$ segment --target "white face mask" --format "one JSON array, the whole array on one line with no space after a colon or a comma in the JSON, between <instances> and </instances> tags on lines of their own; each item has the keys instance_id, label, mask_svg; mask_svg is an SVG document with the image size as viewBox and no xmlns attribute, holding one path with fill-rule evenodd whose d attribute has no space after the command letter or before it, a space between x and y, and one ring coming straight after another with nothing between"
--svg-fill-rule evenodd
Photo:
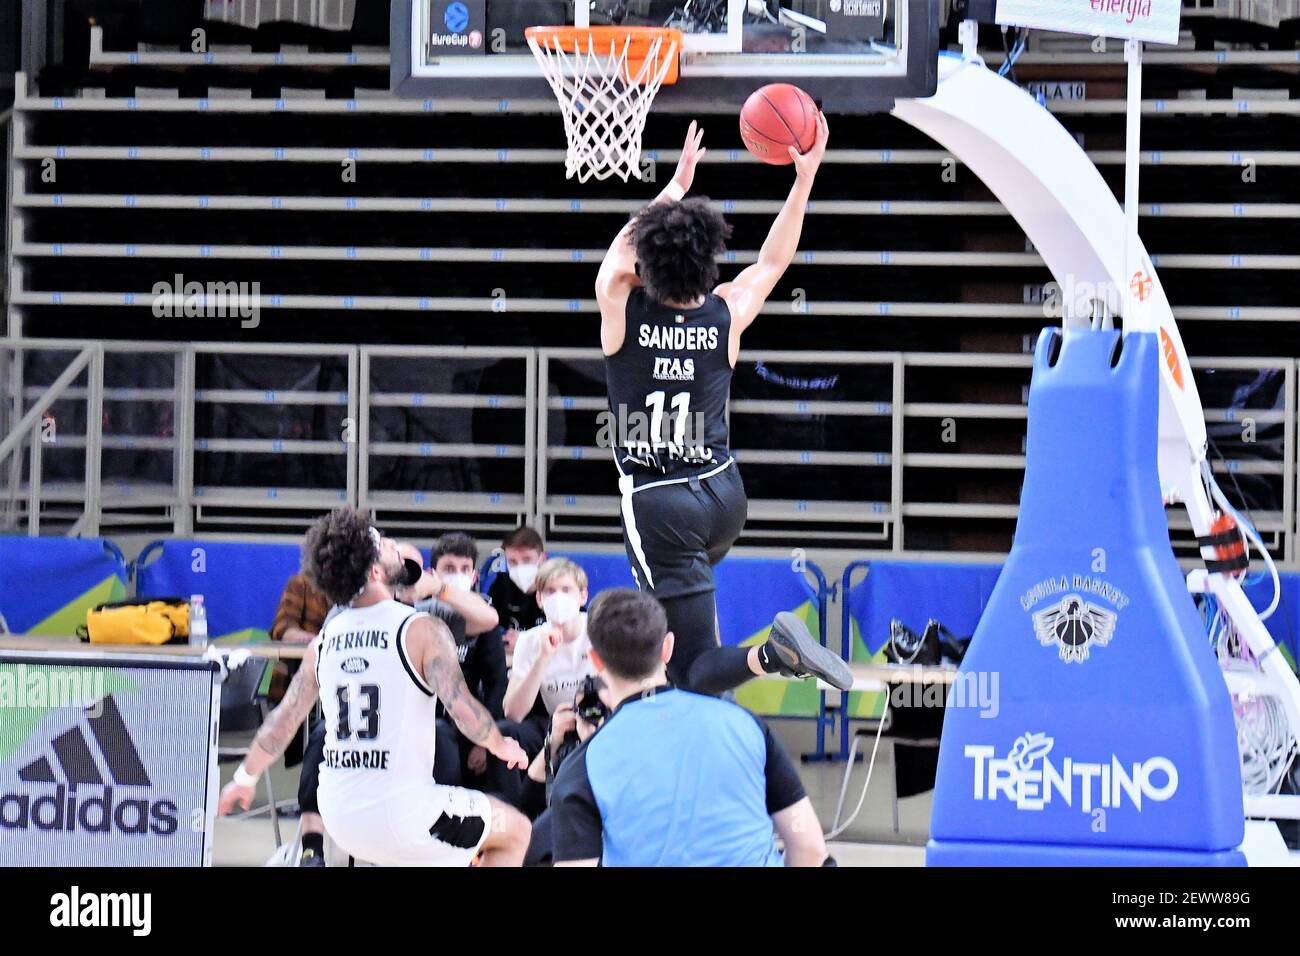
<instances>
[{"instance_id":1,"label":"white face mask","mask_svg":"<svg viewBox=\"0 0 1300 956\"><path fill-rule=\"evenodd\" d=\"M473 574L460 573L462 574L454 574L444 575L443 579L446 584L453 588L465 591L473 591L474 578Z\"/></svg>"},{"instance_id":2,"label":"white face mask","mask_svg":"<svg viewBox=\"0 0 1300 956\"><path fill-rule=\"evenodd\" d=\"M547 597L542 604L542 608L548 623L559 626L563 626L571 621L578 615L580 608L578 600L574 595L563 592L556 592Z\"/></svg>"},{"instance_id":3,"label":"white face mask","mask_svg":"<svg viewBox=\"0 0 1300 956\"><path fill-rule=\"evenodd\" d=\"M528 592L534 584L540 567L533 563L520 563L508 568L509 579L523 592Z\"/></svg>"}]
</instances>

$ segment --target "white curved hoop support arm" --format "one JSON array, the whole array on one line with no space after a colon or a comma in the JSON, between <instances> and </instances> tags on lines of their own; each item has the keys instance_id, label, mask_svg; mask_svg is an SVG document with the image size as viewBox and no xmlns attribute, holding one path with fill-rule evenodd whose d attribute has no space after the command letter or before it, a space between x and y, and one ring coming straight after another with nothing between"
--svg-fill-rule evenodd
<instances>
[{"instance_id":1,"label":"white curved hoop support arm","mask_svg":"<svg viewBox=\"0 0 1300 956\"><path fill-rule=\"evenodd\" d=\"M1046 110L1020 88L977 62L947 55L941 56L937 94L925 99L899 101L892 113L945 146L987 185L1026 232L1061 288L1068 321L1086 310L1093 298L1104 301L1112 314L1120 314L1130 276L1123 265L1124 212L1098 170L1070 133ZM1160 332L1166 360L1162 368L1160 440L1160 476L1166 501L1187 501L1200 480L1200 461L1205 457L1206 433L1203 410L1171 308L1143 244L1132 250L1150 283L1138 315L1126 317L1125 330Z\"/></svg>"},{"instance_id":2,"label":"white curved hoop support arm","mask_svg":"<svg viewBox=\"0 0 1300 956\"><path fill-rule=\"evenodd\" d=\"M1185 349L1164 290L1142 242L1130 251L1131 269L1123 263L1124 212L1108 185L1072 135L1031 96L975 59L941 55L938 90L931 98L898 101L892 113L946 147L986 184L1021 226L1062 288L1067 326L1077 323L1095 298L1101 298L1114 315L1122 310L1125 289L1137 273L1144 298L1124 321L1125 330L1158 333L1162 347L1159 443L1159 473L1165 501L1184 503L1197 536L1208 536L1215 512L1201 475L1207 443L1204 413ZM1289 668L1237 580L1226 575L1197 572L1188 583L1195 589L1214 593L1280 693L1293 733L1300 737L1300 682ZM1247 798L1247 816L1300 818L1300 798ZM1214 559L1213 549L1204 549L1203 557Z\"/></svg>"}]
</instances>

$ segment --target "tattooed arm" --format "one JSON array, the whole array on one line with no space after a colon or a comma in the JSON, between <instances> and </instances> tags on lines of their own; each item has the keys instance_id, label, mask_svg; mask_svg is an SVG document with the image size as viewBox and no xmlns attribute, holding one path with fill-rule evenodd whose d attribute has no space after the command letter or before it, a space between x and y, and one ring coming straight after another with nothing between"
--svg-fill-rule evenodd
<instances>
[{"instance_id":1,"label":"tattooed arm","mask_svg":"<svg viewBox=\"0 0 1300 956\"><path fill-rule=\"evenodd\" d=\"M229 814L237 803L247 810L253 796L254 785L247 783L243 776L256 780L284 751L296 734L318 699L319 689L316 680L317 643L313 642L307 649L301 664L281 702L268 716L258 732L233 781L223 789L218 806L219 815Z\"/></svg>"},{"instance_id":2,"label":"tattooed arm","mask_svg":"<svg viewBox=\"0 0 1300 956\"><path fill-rule=\"evenodd\" d=\"M284 752L319 698L319 688L315 677L316 647L314 643L305 656L282 701L268 716L256 736L244 764L249 773L257 775Z\"/></svg>"},{"instance_id":3,"label":"tattooed arm","mask_svg":"<svg viewBox=\"0 0 1300 956\"><path fill-rule=\"evenodd\" d=\"M528 765L527 756L517 742L501 735L490 712L474 697L465 683L455 646L449 630L443 622L435 618L423 617L413 621L407 632L407 650L452 720L471 742L482 746L509 766L522 769Z\"/></svg>"}]
</instances>

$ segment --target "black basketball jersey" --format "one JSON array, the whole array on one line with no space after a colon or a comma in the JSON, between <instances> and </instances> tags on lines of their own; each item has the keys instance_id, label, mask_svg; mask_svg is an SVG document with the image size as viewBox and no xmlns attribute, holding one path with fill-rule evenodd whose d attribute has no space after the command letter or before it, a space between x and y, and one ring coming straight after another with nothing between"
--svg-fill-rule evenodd
<instances>
[{"instance_id":1,"label":"black basketball jersey","mask_svg":"<svg viewBox=\"0 0 1300 956\"><path fill-rule=\"evenodd\" d=\"M620 471L625 474L683 477L721 466L730 459L726 413L733 371L729 358L731 316L726 301L711 293L700 307L687 310L674 309L651 301L642 288L635 288L626 305L626 332L621 350L605 359L611 419L601 431L611 439Z\"/></svg>"}]
</instances>

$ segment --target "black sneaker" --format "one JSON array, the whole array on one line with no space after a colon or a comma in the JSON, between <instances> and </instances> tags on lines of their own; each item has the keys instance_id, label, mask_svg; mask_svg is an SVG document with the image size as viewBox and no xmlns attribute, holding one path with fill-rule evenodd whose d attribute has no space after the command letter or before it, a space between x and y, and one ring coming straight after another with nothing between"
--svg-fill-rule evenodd
<instances>
[{"instance_id":1,"label":"black sneaker","mask_svg":"<svg viewBox=\"0 0 1300 956\"><path fill-rule=\"evenodd\" d=\"M298 864L301 867L326 867L327 865L324 856L311 849L308 849L303 851Z\"/></svg>"},{"instance_id":2,"label":"black sneaker","mask_svg":"<svg viewBox=\"0 0 1300 956\"><path fill-rule=\"evenodd\" d=\"M780 664L779 672L786 676L802 678L814 676L843 691L849 691L853 685L853 676L847 664L838 656L823 646L811 633L802 619L790 612L781 612L776 617L771 628L768 644L773 649Z\"/></svg>"}]
</instances>

